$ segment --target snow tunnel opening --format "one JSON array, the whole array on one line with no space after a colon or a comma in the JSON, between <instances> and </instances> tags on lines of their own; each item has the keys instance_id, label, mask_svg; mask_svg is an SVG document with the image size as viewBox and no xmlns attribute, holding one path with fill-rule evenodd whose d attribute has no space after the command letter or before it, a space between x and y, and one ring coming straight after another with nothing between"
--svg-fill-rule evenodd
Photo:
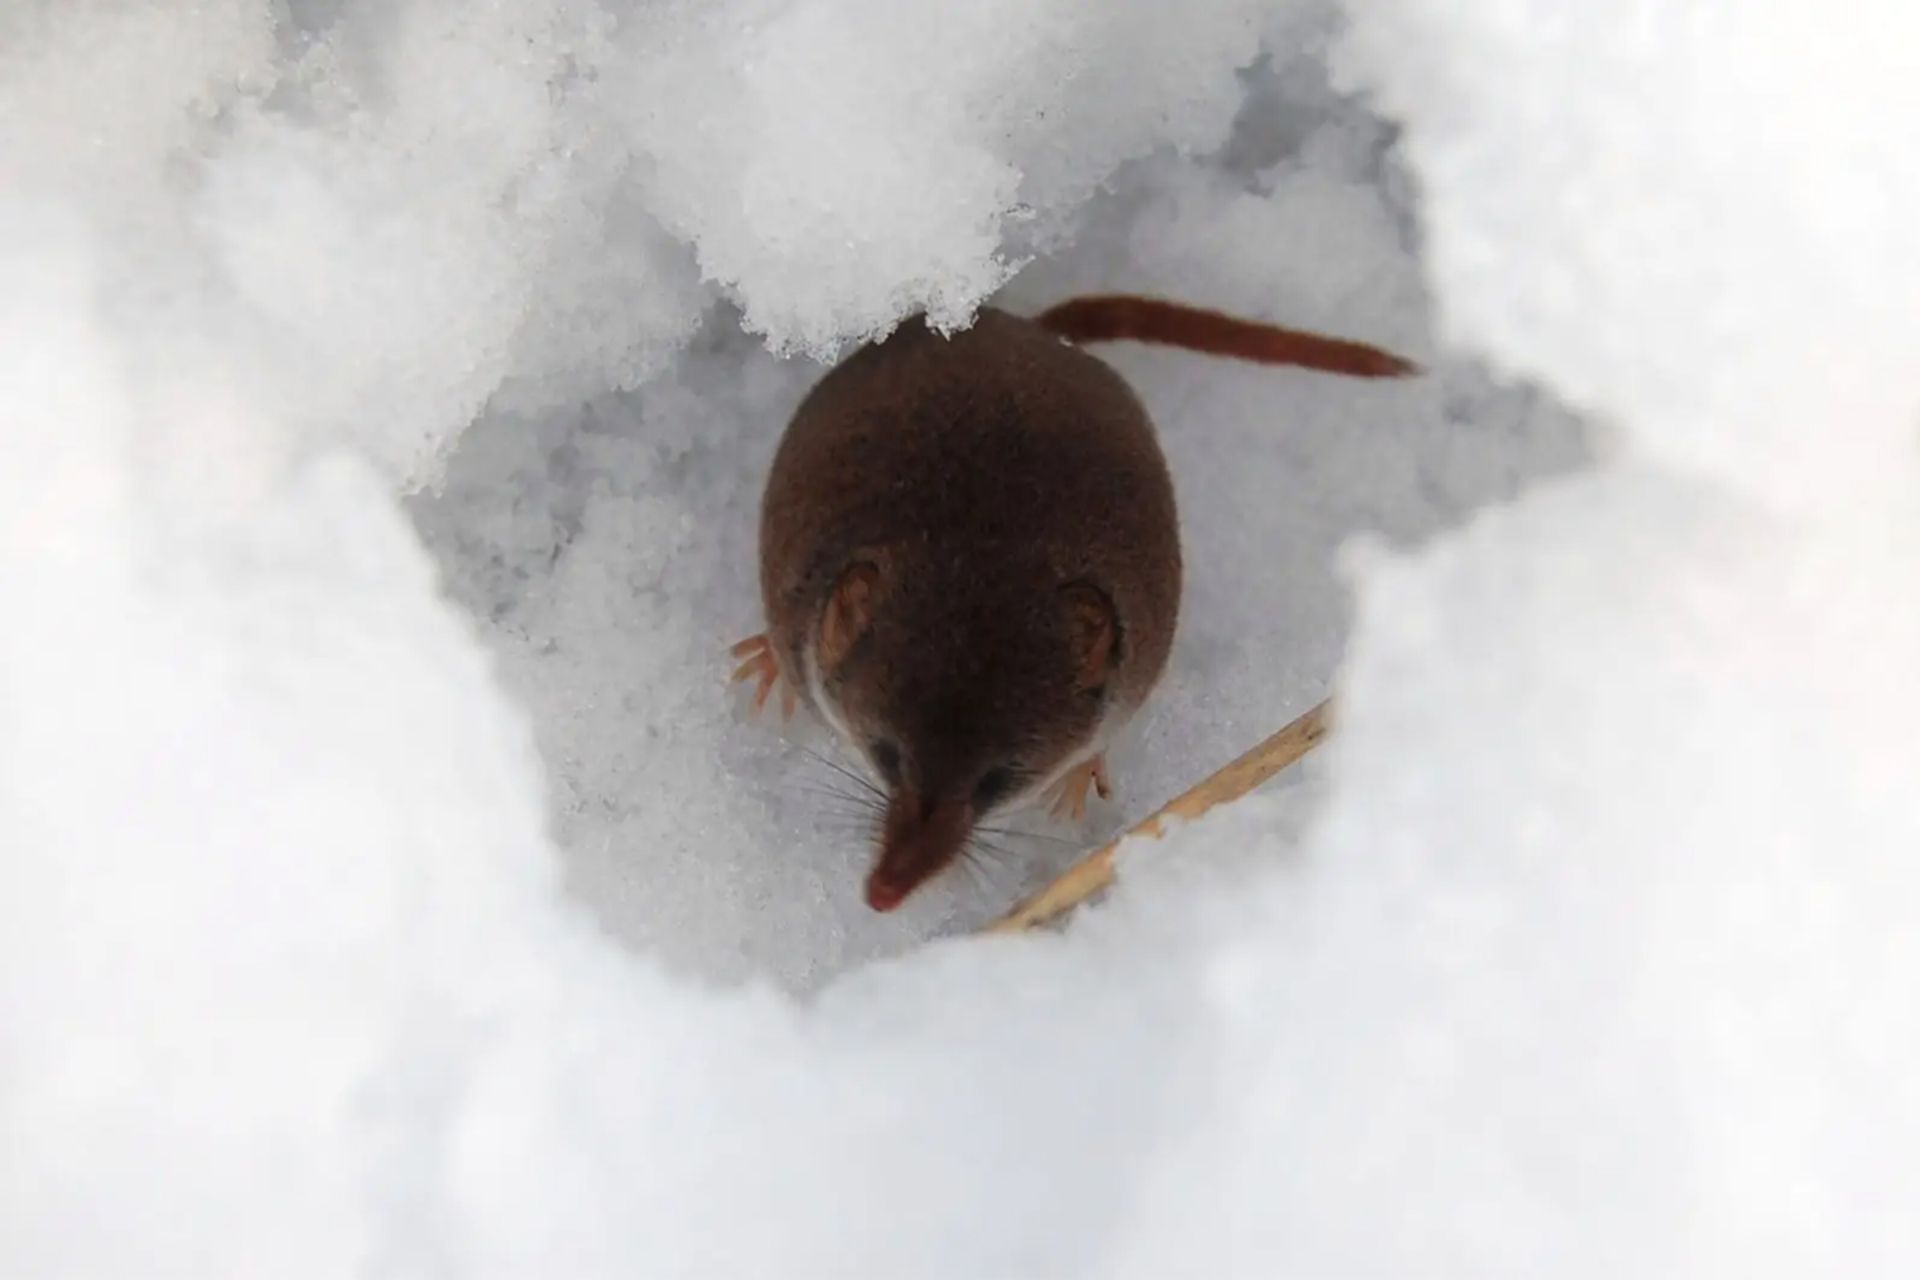
<instances>
[{"instance_id":1,"label":"snow tunnel opening","mask_svg":"<svg viewBox=\"0 0 1920 1280\"><path fill-rule=\"evenodd\" d=\"M873 914L860 899L873 819L836 768L853 764L829 733L805 718L751 721L726 683L729 644L760 627L755 544L759 495L773 450L795 404L828 365L804 356L777 356L722 302L662 374L633 389L542 412L489 409L461 437L436 488L411 500L411 513L453 596L477 621L513 694L532 716L548 773L551 822L573 892L626 945L701 978L812 989L850 968L983 924L1098 842L1252 745L1329 691L1349 624L1339 551L1357 536L1411 545L1542 478L1579 469L1589 454L1584 426L1543 392L1498 381L1474 360L1436 349L1421 268L1417 197L1398 161L1393 127L1330 84L1319 49L1309 46L1249 67L1226 140L1202 153L1163 151L1122 166L1064 227L1024 240L1016 223L1006 253L1024 261L991 302L1025 315L1079 292L1151 293L1406 350L1429 367L1419 379L1378 384L1117 343L1093 347L1141 393L1159 429L1181 504L1188 575L1179 636L1166 679L1113 758L1118 794L1079 825L1016 814L990 856L940 877L893 914Z\"/></svg>"}]
</instances>

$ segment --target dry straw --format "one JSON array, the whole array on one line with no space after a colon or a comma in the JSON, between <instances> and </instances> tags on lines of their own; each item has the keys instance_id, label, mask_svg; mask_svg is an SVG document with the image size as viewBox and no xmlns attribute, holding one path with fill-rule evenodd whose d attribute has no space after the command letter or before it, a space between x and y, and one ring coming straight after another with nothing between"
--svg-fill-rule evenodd
<instances>
[{"instance_id":1,"label":"dry straw","mask_svg":"<svg viewBox=\"0 0 1920 1280\"><path fill-rule=\"evenodd\" d=\"M1323 701L1235 760L1189 789L1116 839L1093 851L1039 892L987 927L986 932L1003 933L1032 929L1064 914L1114 882L1115 851L1123 841L1137 836L1159 837L1167 819L1193 820L1221 804L1237 800L1309 753L1328 733L1331 701Z\"/></svg>"}]
</instances>

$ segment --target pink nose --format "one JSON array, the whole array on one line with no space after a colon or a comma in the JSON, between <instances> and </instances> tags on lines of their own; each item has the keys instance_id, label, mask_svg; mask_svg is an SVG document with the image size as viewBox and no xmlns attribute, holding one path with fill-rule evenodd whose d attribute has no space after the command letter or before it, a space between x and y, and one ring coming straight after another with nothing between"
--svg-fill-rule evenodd
<instances>
[{"instance_id":1,"label":"pink nose","mask_svg":"<svg viewBox=\"0 0 1920 1280\"><path fill-rule=\"evenodd\" d=\"M866 883L866 901L875 912L888 912L897 907L907 896L907 891L903 888L874 875L869 877Z\"/></svg>"}]
</instances>

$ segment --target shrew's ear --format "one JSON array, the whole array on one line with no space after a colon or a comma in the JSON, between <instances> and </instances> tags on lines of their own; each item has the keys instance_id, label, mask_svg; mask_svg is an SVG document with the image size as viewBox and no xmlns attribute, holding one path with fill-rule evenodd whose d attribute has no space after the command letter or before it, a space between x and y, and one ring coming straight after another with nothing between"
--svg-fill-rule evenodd
<instances>
[{"instance_id":1,"label":"shrew's ear","mask_svg":"<svg viewBox=\"0 0 1920 1280\"><path fill-rule=\"evenodd\" d=\"M1076 581L1061 588L1061 603L1065 613L1072 650L1077 660L1075 686L1080 691L1096 691L1103 688L1121 657L1121 633L1116 611L1109 596L1090 582Z\"/></svg>"},{"instance_id":2,"label":"shrew's ear","mask_svg":"<svg viewBox=\"0 0 1920 1280\"><path fill-rule=\"evenodd\" d=\"M822 672L831 672L842 663L855 644L871 627L874 607L880 588L882 577L880 566L871 560L862 559L850 564L843 572L829 595L821 618L816 648L817 661Z\"/></svg>"}]
</instances>

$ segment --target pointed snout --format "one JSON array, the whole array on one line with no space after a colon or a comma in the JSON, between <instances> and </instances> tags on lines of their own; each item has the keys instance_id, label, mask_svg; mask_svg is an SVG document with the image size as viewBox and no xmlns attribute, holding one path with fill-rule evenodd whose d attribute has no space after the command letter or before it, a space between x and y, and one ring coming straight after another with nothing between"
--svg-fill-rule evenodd
<instances>
[{"instance_id":1,"label":"pointed snout","mask_svg":"<svg viewBox=\"0 0 1920 1280\"><path fill-rule=\"evenodd\" d=\"M972 806L964 801L925 796L903 787L891 795L880 835L878 855L866 883L866 901L874 911L885 912L893 910L920 886L940 873L960 855L973 826Z\"/></svg>"}]
</instances>

